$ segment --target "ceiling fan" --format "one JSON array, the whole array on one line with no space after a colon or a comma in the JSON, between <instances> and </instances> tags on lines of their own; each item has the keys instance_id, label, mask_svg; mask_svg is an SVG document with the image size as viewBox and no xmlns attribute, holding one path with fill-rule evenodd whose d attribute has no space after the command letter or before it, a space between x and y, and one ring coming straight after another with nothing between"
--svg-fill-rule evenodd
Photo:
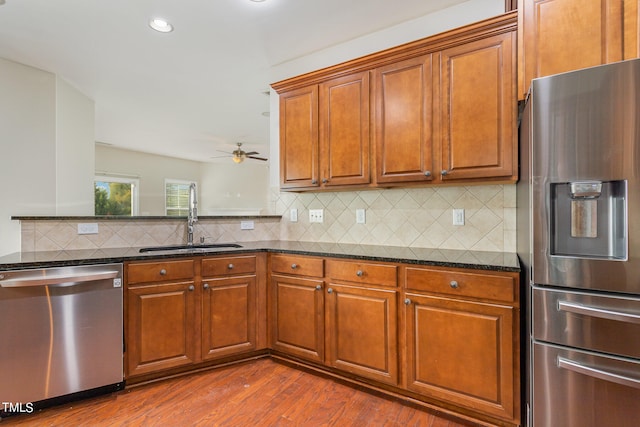
<instances>
[{"instance_id":1,"label":"ceiling fan","mask_svg":"<svg viewBox=\"0 0 640 427\"><path fill-rule=\"evenodd\" d=\"M267 161L267 158L259 157L257 156L259 153L255 151L246 152L241 148L243 144L239 142L235 144L238 146L235 150L230 153L226 153L232 155L232 160L236 163L242 163L246 158L258 160L263 161ZM223 152L225 151L219 150L217 150Z\"/></svg>"}]
</instances>

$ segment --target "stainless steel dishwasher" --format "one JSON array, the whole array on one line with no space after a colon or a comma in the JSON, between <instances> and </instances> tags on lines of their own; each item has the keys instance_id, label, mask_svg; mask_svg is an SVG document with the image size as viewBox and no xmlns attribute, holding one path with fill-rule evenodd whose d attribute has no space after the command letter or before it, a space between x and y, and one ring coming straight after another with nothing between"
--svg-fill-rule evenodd
<instances>
[{"instance_id":1,"label":"stainless steel dishwasher","mask_svg":"<svg viewBox=\"0 0 640 427\"><path fill-rule=\"evenodd\" d=\"M14 412L30 412L35 408L81 396L120 389L123 385L123 317L122 264L94 265L6 271L0 271L0 403L0 415L10 415Z\"/></svg>"}]
</instances>

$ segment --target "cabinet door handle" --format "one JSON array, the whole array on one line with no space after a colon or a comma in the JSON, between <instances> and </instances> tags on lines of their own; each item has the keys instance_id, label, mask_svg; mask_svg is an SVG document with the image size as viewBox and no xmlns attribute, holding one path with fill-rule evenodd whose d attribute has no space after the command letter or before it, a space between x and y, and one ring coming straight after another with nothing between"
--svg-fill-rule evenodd
<instances>
[{"instance_id":1,"label":"cabinet door handle","mask_svg":"<svg viewBox=\"0 0 640 427\"><path fill-rule=\"evenodd\" d=\"M363 272L362 270L358 270L356 273L356 274L358 277L362 277L364 273Z\"/></svg>"},{"instance_id":2,"label":"cabinet door handle","mask_svg":"<svg viewBox=\"0 0 640 427\"><path fill-rule=\"evenodd\" d=\"M404 304L408 306L409 305L413 302L408 298L407 297L404 301Z\"/></svg>"},{"instance_id":3,"label":"cabinet door handle","mask_svg":"<svg viewBox=\"0 0 640 427\"><path fill-rule=\"evenodd\" d=\"M322 183L326 183L324 184L328 183L328 179L327 178L323 178L322 181Z\"/></svg>"},{"instance_id":4,"label":"cabinet door handle","mask_svg":"<svg viewBox=\"0 0 640 427\"><path fill-rule=\"evenodd\" d=\"M432 174L430 173L432 172L428 170L424 172L424 174L426 177L430 177Z\"/></svg>"},{"instance_id":5,"label":"cabinet door handle","mask_svg":"<svg viewBox=\"0 0 640 427\"><path fill-rule=\"evenodd\" d=\"M159 274L163 276L166 275L167 272L166 269L161 269L159 273Z\"/></svg>"},{"instance_id":6,"label":"cabinet door handle","mask_svg":"<svg viewBox=\"0 0 640 427\"><path fill-rule=\"evenodd\" d=\"M313 179L311 182L311 184L316 185L318 183L316 179Z\"/></svg>"},{"instance_id":7,"label":"cabinet door handle","mask_svg":"<svg viewBox=\"0 0 640 427\"><path fill-rule=\"evenodd\" d=\"M204 283L203 286L203 287L205 290L209 289L209 285L208 283Z\"/></svg>"},{"instance_id":8,"label":"cabinet door handle","mask_svg":"<svg viewBox=\"0 0 640 427\"><path fill-rule=\"evenodd\" d=\"M320 285L316 285L315 289L319 291L322 290L322 286Z\"/></svg>"},{"instance_id":9,"label":"cabinet door handle","mask_svg":"<svg viewBox=\"0 0 640 427\"><path fill-rule=\"evenodd\" d=\"M190 285L188 288L189 291L193 291L195 290L195 286L194 285Z\"/></svg>"},{"instance_id":10,"label":"cabinet door handle","mask_svg":"<svg viewBox=\"0 0 640 427\"><path fill-rule=\"evenodd\" d=\"M330 294L333 293L333 289L332 288L328 288L327 292Z\"/></svg>"},{"instance_id":11,"label":"cabinet door handle","mask_svg":"<svg viewBox=\"0 0 640 427\"><path fill-rule=\"evenodd\" d=\"M458 282L454 280L450 282L450 287L454 289L458 288L459 286Z\"/></svg>"},{"instance_id":12,"label":"cabinet door handle","mask_svg":"<svg viewBox=\"0 0 640 427\"><path fill-rule=\"evenodd\" d=\"M291 266L291 269L295 269L294 270L298 268L297 264L293 263Z\"/></svg>"},{"instance_id":13,"label":"cabinet door handle","mask_svg":"<svg viewBox=\"0 0 640 427\"><path fill-rule=\"evenodd\" d=\"M442 170L441 173L442 176L446 176L449 172L446 170Z\"/></svg>"},{"instance_id":14,"label":"cabinet door handle","mask_svg":"<svg viewBox=\"0 0 640 427\"><path fill-rule=\"evenodd\" d=\"M234 266L231 262L230 264L228 264L227 268L230 270L234 268Z\"/></svg>"}]
</instances>

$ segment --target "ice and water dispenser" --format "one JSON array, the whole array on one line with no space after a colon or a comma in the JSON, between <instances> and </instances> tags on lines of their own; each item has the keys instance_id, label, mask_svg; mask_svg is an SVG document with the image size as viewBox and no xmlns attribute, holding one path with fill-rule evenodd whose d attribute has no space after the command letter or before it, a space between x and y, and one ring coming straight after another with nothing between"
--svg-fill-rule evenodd
<instances>
[{"instance_id":1,"label":"ice and water dispenser","mask_svg":"<svg viewBox=\"0 0 640 427\"><path fill-rule=\"evenodd\" d=\"M627 184L625 180L604 182L600 181L579 181L551 184L551 255L562 256L597 258L613 260L627 260Z\"/></svg>"}]
</instances>

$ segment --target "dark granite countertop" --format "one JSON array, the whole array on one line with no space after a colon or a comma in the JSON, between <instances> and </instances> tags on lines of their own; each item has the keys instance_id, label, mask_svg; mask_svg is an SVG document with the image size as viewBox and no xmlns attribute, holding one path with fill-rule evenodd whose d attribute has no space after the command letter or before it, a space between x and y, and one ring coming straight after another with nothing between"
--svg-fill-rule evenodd
<instances>
[{"instance_id":1,"label":"dark granite countertop","mask_svg":"<svg viewBox=\"0 0 640 427\"><path fill-rule=\"evenodd\" d=\"M353 259L438 266L457 268L469 268L486 270L520 272L520 264L516 253L492 252L420 248L367 245L288 241L257 241L253 242L238 242L242 248L225 248L199 249L187 251L164 251L140 253L138 248L116 248L30 252L19 252L0 257L0 270L10 270L41 267L72 265L95 264L140 260L186 257L204 255L235 254L253 252L287 253L329 257L349 258Z\"/></svg>"}]
</instances>

